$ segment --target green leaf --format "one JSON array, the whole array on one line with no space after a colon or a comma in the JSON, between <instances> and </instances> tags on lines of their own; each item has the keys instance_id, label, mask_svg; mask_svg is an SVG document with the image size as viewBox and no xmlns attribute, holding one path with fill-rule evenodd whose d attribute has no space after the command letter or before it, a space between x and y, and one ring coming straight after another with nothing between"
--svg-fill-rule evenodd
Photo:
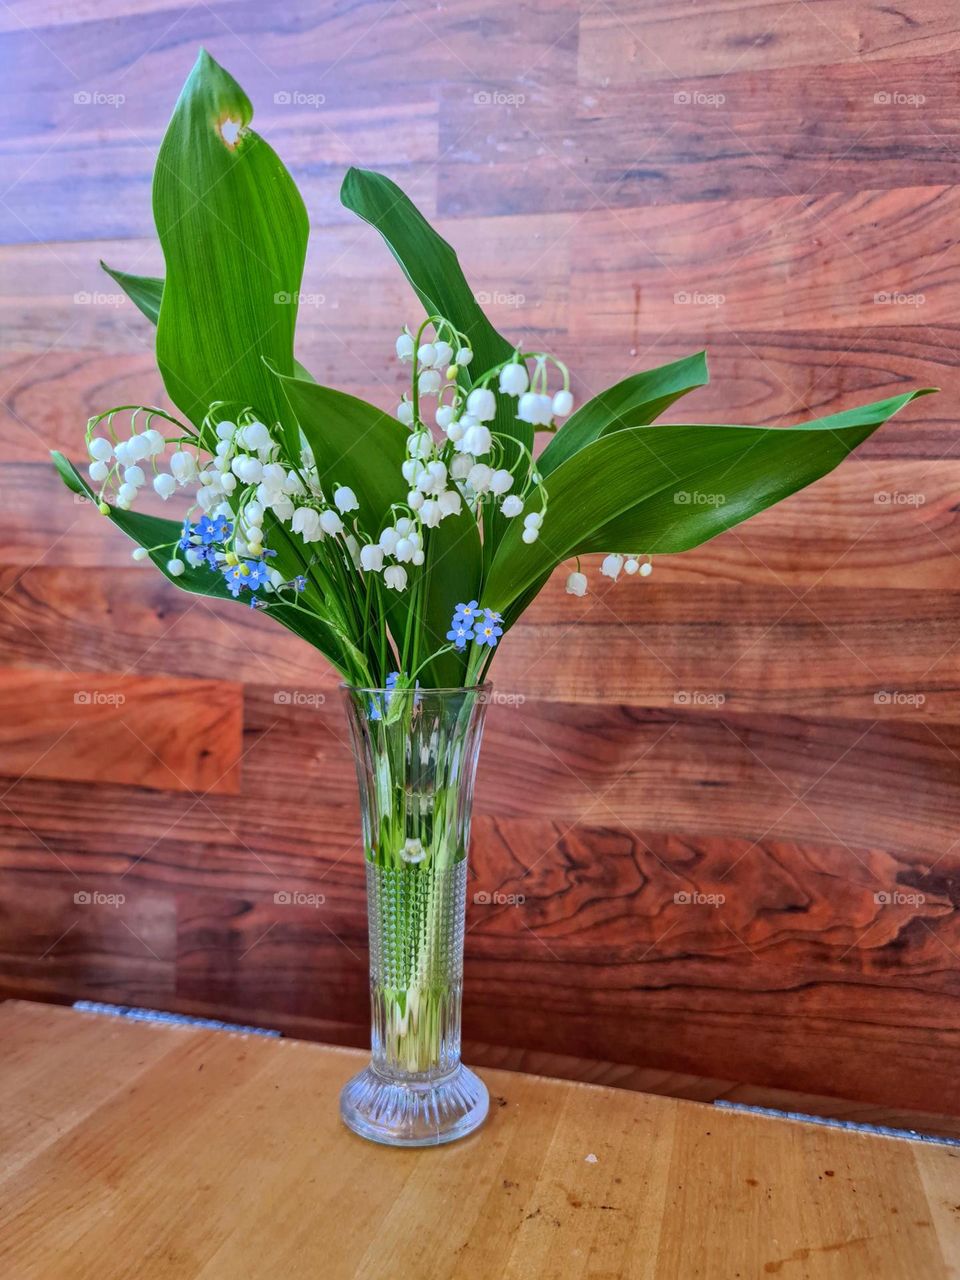
<instances>
[{"instance_id":1,"label":"green leaf","mask_svg":"<svg viewBox=\"0 0 960 1280\"><path fill-rule=\"evenodd\" d=\"M708 382L706 354L702 351L693 355L659 367L632 375L601 393L580 407L554 435L538 459L538 470L545 476L586 445L602 436L621 429L650 424L680 397Z\"/></svg>"},{"instance_id":2,"label":"green leaf","mask_svg":"<svg viewBox=\"0 0 960 1280\"><path fill-rule=\"evenodd\" d=\"M162 278L136 276L110 267L101 260L100 267L115 280L143 314L156 326L158 320L164 283ZM313 375L298 361L294 360L293 366L295 375L309 381L314 381Z\"/></svg>"},{"instance_id":3,"label":"green leaf","mask_svg":"<svg viewBox=\"0 0 960 1280\"><path fill-rule=\"evenodd\" d=\"M155 326L158 322L164 283L163 278L137 276L110 267L101 259L100 266L124 291L134 304Z\"/></svg>"},{"instance_id":4,"label":"green leaf","mask_svg":"<svg viewBox=\"0 0 960 1280\"><path fill-rule=\"evenodd\" d=\"M773 428L715 425L636 427L618 431L590 443L554 470L548 484L549 508L538 541L523 544L518 520L500 544L484 589L484 605L505 612L535 582L570 556L592 552L672 553L692 548L772 505L828 473L879 426L927 388L794 427Z\"/></svg>"},{"instance_id":5,"label":"green leaf","mask_svg":"<svg viewBox=\"0 0 960 1280\"><path fill-rule=\"evenodd\" d=\"M249 597L236 598L231 595L222 575L206 567L194 568L186 564L182 575L174 577L166 568L174 547L181 535L182 524L175 521L111 507L108 518L134 542L148 551L150 560L175 586L188 592L219 600L230 600L249 609ZM322 652L341 673L347 675L342 643L320 618L312 617L288 605L278 603L270 607L270 616ZM97 505L96 495L77 470L62 453L53 450L50 457L69 490L88 499L95 512ZM278 556L274 563L287 578L301 571L302 563L294 552L291 562L289 540L281 538ZM277 548L279 525L270 531L272 544Z\"/></svg>"},{"instance_id":6,"label":"green leaf","mask_svg":"<svg viewBox=\"0 0 960 1280\"><path fill-rule=\"evenodd\" d=\"M238 83L202 50L181 94L158 155L153 188L154 215L167 267L157 329L157 358L167 391L176 405L195 423L200 423L214 399L252 407L269 422L289 424L290 415L279 384L264 365L264 356L285 375L293 372L293 338L308 231L307 213L294 183L274 151L249 127L253 109Z\"/></svg>"}]
</instances>

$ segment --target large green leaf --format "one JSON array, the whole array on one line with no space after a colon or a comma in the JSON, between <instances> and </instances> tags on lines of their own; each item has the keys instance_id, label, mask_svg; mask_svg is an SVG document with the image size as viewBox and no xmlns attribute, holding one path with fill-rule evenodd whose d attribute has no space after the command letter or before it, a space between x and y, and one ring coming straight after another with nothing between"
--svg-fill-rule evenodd
<instances>
[{"instance_id":1,"label":"large green leaf","mask_svg":"<svg viewBox=\"0 0 960 1280\"><path fill-rule=\"evenodd\" d=\"M592 552L672 553L692 548L777 502L831 471L853 448L924 389L794 427L774 428L711 425L638 427L613 432L589 444L553 471L548 487L549 505L539 540L532 544L522 543L520 527L512 527L500 545L484 588L484 605L504 611L535 582L569 556Z\"/></svg>"},{"instance_id":2,"label":"large green leaf","mask_svg":"<svg viewBox=\"0 0 960 1280\"><path fill-rule=\"evenodd\" d=\"M281 374L293 371L293 338L308 231L307 213L294 183L276 154L250 127L252 106L236 81L202 50L181 94L158 155L153 188L154 215L167 267L157 329L157 358L168 394L186 416L198 424L214 399L251 406L267 420L289 424L290 416L279 384L263 363L266 356Z\"/></svg>"},{"instance_id":3,"label":"large green leaf","mask_svg":"<svg viewBox=\"0 0 960 1280\"><path fill-rule=\"evenodd\" d=\"M175 577L167 570L172 548L181 536L181 524L176 521L111 507L109 519L134 542L148 550L150 560L175 586L188 592L219 600L230 600L249 608L249 596L237 599L231 595L221 574L204 567L194 568L186 564L182 575ZM321 619L280 603L271 605L270 615L291 631L321 651L337 669L350 678L340 640ZM267 535L278 554L273 562L286 578L303 571L303 563L288 539L278 526ZM70 490L88 499L95 509L97 501L96 495L77 470L62 453L52 450L51 457L61 477Z\"/></svg>"},{"instance_id":4,"label":"large green leaf","mask_svg":"<svg viewBox=\"0 0 960 1280\"><path fill-rule=\"evenodd\" d=\"M544 477L587 444L613 431L649 424L678 399L690 391L707 383L708 375L705 351L656 368L631 375L593 398L580 407L555 434L538 458L538 468Z\"/></svg>"},{"instance_id":5,"label":"large green leaf","mask_svg":"<svg viewBox=\"0 0 960 1280\"><path fill-rule=\"evenodd\" d=\"M111 268L101 260L100 266L124 291L137 308L155 325L158 321L163 291L164 282L162 278L138 276Z\"/></svg>"},{"instance_id":6,"label":"large green leaf","mask_svg":"<svg viewBox=\"0 0 960 1280\"><path fill-rule=\"evenodd\" d=\"M352 487L359 501L358 521L374 542L385 525L393 522L390 505L404 502L408 489L401 470L406 454L407 431L395 418L353 396L299 378L281 377L286 395L315 457L320 481L329 496L337 484ZM456 603L473 598L479 589L481 554L479 534L474 516L465 507L458 516L450 516L426 535L424 577L427 591L418 611L417 624L423 626L425 652L444 644ZM436 660L424 674L434 684L455 683L463 676L466 660L453 652ZM399 645L413 599L410 592L388 596L391 629Z\"/></svg>"}]
</instances>

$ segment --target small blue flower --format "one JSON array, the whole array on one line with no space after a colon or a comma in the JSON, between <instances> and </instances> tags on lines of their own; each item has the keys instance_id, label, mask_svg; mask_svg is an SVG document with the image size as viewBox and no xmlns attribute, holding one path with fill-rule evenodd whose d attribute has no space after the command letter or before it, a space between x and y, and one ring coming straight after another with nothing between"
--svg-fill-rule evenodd
<instances>
[{"instance_id":1,"label":"small blue flower","mask_svg":"<svg viewBox=\"0 0 960 1280\"><path fill-rule=\"evenodd\" d=\"M386 678L385 685L386 689L394 689L401 677L401 673L396 671L395 671L388 674Z\"/></svg>"},{"instance_id":2,"label":"small blue flower","mask_svg":"<svg viewBox=\"0 0 960 1280\"><path fill-rule=\"evenodd\" d=\"M247 574L245 565L239 563L224 568L223 572L226 584L232 595L236 598L247 584Z\"/></svg>"},{"instance_id":3,"label":"small blue flower","mask_svg":"<svg viewBox=\"0 0 960 1280\"><path fill-rule=\"evenodd\" d=\"M185 551L193 547L192 539L193 531L190 520L185 518L183 525L181 536L178 543L179 549Z\"/></svg>"},{"instance_id":4,"label":"small blue flower","mask_svg":"<svg viewBox=\"0 0 960 1280\"><path fill-rule=\"evenodd\" d=\"M469 627L473 625L479 610L479 604L475 599L466 604L461 603L456 605L452 625L454 627L464 624Z\"/></svg>"},{"instance_id":5,"label":"small blue flower","mask_svg":"<svg viewBox=\"0 0 960 1280\"><path fill-rule=\"evenodd\" d=\"M293 581L293 586L296 591L301 592L305 590L308 585L306 575L298 575Z\"/></svg>"},{"instance_id":6,"label":"small blue flower","mask_svg":"<svg viewBox=\"0 0 960 1280\"><path fill-rule=\"evenodd\" d=\"M269 568L263 560L247 560L244 565L249 571L246 577L245 585L252 591L256 591L259 587L267 585L270 581Z\"/></svg>"},{"instance_id":7,"label":"small blue flower","mask_svg":"<svg viewBox=\"0 0 960 1280\"><path fill-rule=\"evenodd\" d=\"M473 640L475 632L464 623L458 623L454 619L454 624L446 637L448 641L452 641L459 652L465 649L467 642Z\"/></svg>"},{"instance_id":8,"label":"small blue flower","mask_svg":"<svg viewBox=\"0 0 960 1280\"><path fill-rule=\"evenodd\" d=\"M488 619L484 619L476 626L474 638L478 644L488 646L492 648L496 646L499 637L503 634L502 627L495 621Z\"/></svg>"},{"instance_id":9,"label":"small blue flower","mask_svg":"<svg viewBox=\"0 0 960 1280\"><path fill-rule=\"evenodd\" d=\"M486 621L496 624L500 624L502 622L502 618L501 614L486 607L483 611L483 616Z\"/></svg>"},{"instance_id":10,"label":"small blue flower","mask_svg":"<svg viewBox=\"0 0 960 1280\"><path fill-rule=\"evenodd\" d=\"M196 526L196 532L200 537L203 544L208 545L225 542L232 534L233 526L222 514L212 518L206 515L203 516Z\"/></svg>"}]
</instances>

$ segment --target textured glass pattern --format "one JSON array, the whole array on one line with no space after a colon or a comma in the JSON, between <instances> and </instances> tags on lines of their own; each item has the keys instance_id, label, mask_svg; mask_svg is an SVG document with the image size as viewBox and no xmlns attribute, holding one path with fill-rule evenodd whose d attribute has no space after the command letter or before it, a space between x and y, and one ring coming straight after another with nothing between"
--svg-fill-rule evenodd
<instances>
[{"instance_id":1,"label":"textured glass pattern","mask_svg":"<svg viewBox=\"0 0 960 1280\"><path fill-rule=\"evenodd\" d=\"M370 962L372 1059L370 1067L348 1083L341 1097L341 1112L347 1124L363 1136L398 1145L425 1145L449 1141L472 1131L486 1116L488 1101L484 1084L460 1062L460 1022L468 845L474 781L486 700L484 689L408 691L347 689L346 694L359 783L366 864Z\"/></svg>"}]
</instances>

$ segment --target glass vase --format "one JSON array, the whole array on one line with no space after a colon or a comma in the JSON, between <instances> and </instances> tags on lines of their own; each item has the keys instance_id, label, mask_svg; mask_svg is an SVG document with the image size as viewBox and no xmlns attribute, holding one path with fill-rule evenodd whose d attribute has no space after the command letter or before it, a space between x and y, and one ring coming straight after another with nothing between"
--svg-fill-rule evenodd
<instances>
[{"instance_id":1,"label":"glass vase","mask_svg":"<svg viewBox=\"0 0 960 1280\"><path fill-rule=\"evenodd\" d=\"M437 690L344 689L358 778L365 857L370 960L371 1064L347 1083L341 1094L341 1115L350 1129L371 1140L398 1146L434 1145L458 1139L480 1126L488 1111L488 1093L480 1079L460 1062L462 981L468 846L474 782L486 703L484 687Z\"/></svg>"}]
</instances>

